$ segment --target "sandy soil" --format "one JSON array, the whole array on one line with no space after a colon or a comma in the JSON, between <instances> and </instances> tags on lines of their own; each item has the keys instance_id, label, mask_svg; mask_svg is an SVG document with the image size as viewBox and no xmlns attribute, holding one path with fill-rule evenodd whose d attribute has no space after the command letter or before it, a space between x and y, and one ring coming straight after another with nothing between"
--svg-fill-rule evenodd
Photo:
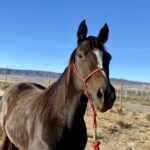
<instances>
[{"instance_id":1,"label":"sandy soil","mask_svg":"<svg viewBox=\"0 0 150 150\"><path fill-rule=\"evenodd\" d=\"M98 114L97 118L97 122L98 126L97 125L98 140L100 140L101 141L100 150L150 150L150 112L143 111L139 110L138 112L139 108L135 112L136 108L132 109L135 111L129 111L129 107L126 111L125 107L122 112L115 106L113 109L105 113L96 113ZM87 111L85 118L87 127L88 136L88 140L90 141L92 136L91 119L92 119L90 110L88 108ZM92 150L88 141L88 143L86 149L87 150ZM149 109L150 111L150 106Z\"/></svg>"}]
</instances>

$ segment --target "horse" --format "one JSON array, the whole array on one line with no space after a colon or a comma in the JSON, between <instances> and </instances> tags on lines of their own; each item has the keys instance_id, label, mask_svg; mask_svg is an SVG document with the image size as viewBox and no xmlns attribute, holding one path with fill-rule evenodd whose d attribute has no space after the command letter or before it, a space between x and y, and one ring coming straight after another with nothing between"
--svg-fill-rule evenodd
<instances>
[{"instance_id":1,"label":"horse","mask_svg":"<svg viewBox=\"0 0 150 150\"><path fill-rule=\"evenodd\" d=\"M68 65L58 80L47 88L45 88L39 84L29 83L19 83L8 88L0 102L0 150L40 150L42 149L47 150L84 150L87 140L87 132L84 117L89 96L98 111L105 112L113 107L113 105L116 98L114 87L111 85L109 77L109 65L111 58L111 54L105 49L104 45L108 38L109 29L107 23L102 27L97 37L91 36L87 36L87 26L85 20L83 20L78 27L77 36L77 46L71 55ZM86 80L84 84L83 81L86 77Z\"/></svg>"}]
</instances>

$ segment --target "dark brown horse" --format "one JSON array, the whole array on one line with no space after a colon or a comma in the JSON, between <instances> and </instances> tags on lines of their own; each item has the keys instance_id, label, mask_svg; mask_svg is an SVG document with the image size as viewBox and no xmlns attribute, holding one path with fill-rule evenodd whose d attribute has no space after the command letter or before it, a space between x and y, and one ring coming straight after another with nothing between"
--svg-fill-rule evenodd
<instances>
[{"instance_id":1,"label":"dark brown horse","mask_svg":"<svg viewBox=\"0 0 150 150\"><path fill-rule=\"evenodd\" d=\"M111 59L111 55L105 50L104 44L107 40L108 36L108 27L106 23L97 37L87 37L87 27L84 20L82 21L79 27L77 35L78 37L78 45L72 54L68 66L57 82L46 89L38 84L26 83L21 83L11 87L7 90L1 100L0 107L0 150L14 149L27 150L84 150L87 139L86 126L83 118L84 116L87 104L87 98L85 89L82 82L77 73L83 78L89 75L94 69L100 68L100 70L95 72L87 81L86 84L89 95L93 102L96 108L102 112L106 111L112 107L115 100L115 91L110 83L109 76L109 63ZM10 144L13 143L17 148Z\"/></svg>"}]
</instances>

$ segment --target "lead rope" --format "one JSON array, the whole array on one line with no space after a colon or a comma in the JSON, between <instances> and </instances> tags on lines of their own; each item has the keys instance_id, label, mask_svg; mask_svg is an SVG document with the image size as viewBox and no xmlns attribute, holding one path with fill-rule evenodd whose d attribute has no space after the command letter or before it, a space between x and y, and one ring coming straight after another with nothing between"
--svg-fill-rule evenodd
<instances>
[{"instance_id":1,"label":"lead rope","mask_svg":"<svg viewBox=\"0 0 150 150\"><path fill-rule=\"evenodd\" d=\"M87 95L89 104L92 111L92 120L93 136L93 140L91 144L91 145L93 149L94 150L99 150L100 141L97 140L97 127L96 116L97 116L95 108L93 104L93 102L90 98L86 84L87 80L93 75L97 72L100 71L104 71L104 68L97 68L88 75L87 77L83 78L82 77L78 72L76 67L74 63L73 64L74 68L76 73L78 76L83 82L84 87L86 94Z\"/></svg>"},{"instance_id":2,"label":"lead rope","mask_svg":"<svg viewBox=\"0 0 150 150\"><path fill-rule=\"evenodd\" d=\"M91 145L93 149L94 150L99 150L100 141L97 140L97 125L96 118L97 114L95 108L91 99L90 99L86 84L87 83L84 83L84 87L86 92L86 96L87 94L89 104L92 111L92 121L93 135L93 140L91 144Z\"/></svg>"}]
</instances>

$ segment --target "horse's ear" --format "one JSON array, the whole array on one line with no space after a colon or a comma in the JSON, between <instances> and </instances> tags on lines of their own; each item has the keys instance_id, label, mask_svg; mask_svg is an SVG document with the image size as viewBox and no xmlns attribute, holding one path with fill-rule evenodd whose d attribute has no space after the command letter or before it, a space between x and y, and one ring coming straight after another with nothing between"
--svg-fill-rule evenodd
<instances>
[{"instance_id":1,"label":"horse's ear","mask_svg":"<svg viewBox=\"0 0 150 150\"><path fill-rule=\"evenodd\" d=\"M77 44L78 42L78 45L82 43L80 42L82 42L86 39L87 31L87 27L84 19L80 24L78 30L77 35L78 39Z\"/></svg>"},{"instance_id":2,"label":"horse's ear","mask_svg":"<svg viewBox=\"0 0 150 150\"><path fill-rule=\"evenodd\" d=\"M105 23L103 27L100 31L98 37L99 40L103 43L105 43L106 42L108 38L109 30L108 25Z\"/></svg>"}]
</instances>

